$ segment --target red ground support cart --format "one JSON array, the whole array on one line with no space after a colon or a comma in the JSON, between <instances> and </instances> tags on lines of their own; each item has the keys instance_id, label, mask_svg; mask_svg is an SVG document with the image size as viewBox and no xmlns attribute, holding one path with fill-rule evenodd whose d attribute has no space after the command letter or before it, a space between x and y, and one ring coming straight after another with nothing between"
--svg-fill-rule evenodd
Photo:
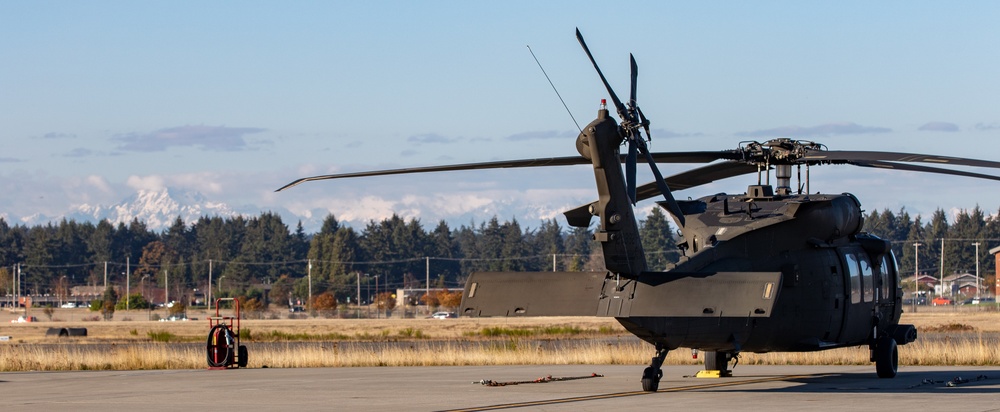
<instances>
[{"instance_id":1,"label":"red ground support cart","mask_svg":"<svg viewBox=\"0 0 1000 412\"><path fill-rule=\"evenodd\" d=\"M210 330L207 341L207 362L210 369L221 369L246 367L248 362L247 348L240 344L240 302L232 298L221 298L216 300L216 316L208 317L210 325ZM220 301L234 301L234 316L220 316Z\"/></svg>"}]
</instances>

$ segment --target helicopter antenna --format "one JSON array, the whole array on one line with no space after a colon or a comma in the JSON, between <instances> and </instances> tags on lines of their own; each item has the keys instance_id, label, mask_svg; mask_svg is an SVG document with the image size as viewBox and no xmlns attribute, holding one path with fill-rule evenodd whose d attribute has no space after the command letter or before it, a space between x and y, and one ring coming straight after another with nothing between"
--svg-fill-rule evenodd
<instances>
[{"instance_id":1,"label":"helicopter antenna","mask_svg":"<svg viewBox=\"0 0 1000 412\"><path fill-rule=\"evenodd\" d=\"M581 134L583 129L581 128L565 102L544 69L530 47L530 45L526 45L526 46L547 80L568 113Z\"/></svg>"}]
</instances>

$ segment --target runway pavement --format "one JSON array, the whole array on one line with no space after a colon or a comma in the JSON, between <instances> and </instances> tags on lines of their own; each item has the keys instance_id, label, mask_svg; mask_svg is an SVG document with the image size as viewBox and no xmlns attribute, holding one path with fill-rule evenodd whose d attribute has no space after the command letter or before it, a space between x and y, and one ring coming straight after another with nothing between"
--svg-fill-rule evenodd
<instances>
[{"instance_id":1,"label":"runway pavement","mask_svg":"<svg viewBox=\"0 0 1000 412\"><path fill-rule=\"evenodd\" d=\"M690 377L700 369L693 366L667 366L658 393L641 393L639 379L643 366L600 365L552 365L542 366L444 367L409 367L205 370L30 372L0 373L0 397L4 410L65 411L150 410L179 411L196 410L279 410L420 411L443 410L487 411L494 410L603 411L615 410L840 411L927 411L950 410L975 411L1000 410L1000 368L968 367L902 367L896 379L878 379L872 366L737 366L733 378L701 379ZM492 387L474 383L482 380L505 381L529 381L550 375L554 378L573 377L582 379ZM604 377L588 377L594 372Z\"/></svg>"}]
</instances>

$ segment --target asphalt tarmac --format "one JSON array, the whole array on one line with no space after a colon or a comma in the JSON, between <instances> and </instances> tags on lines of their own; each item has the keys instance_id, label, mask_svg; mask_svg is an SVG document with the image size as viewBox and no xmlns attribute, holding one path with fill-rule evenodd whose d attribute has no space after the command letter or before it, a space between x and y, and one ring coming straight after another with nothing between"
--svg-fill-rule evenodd
<instances>
[{"instance_id":1,"label":"asphalt tarmac","mask_svg":"<svg viewBox=\"0 0 1000 412\"><path fill-rule=\"evenodd\" d=\"M693 366L667 366L658 393L642 393L639 380L643 366L599 365L548 365L542 366L442 367L394 367L348 368L117 371L30 372L0 373L0 397L4 410L59 411L156 410L170 411L217 410L237 411L250 410L426 411L445 410L481 411L504 410L589 411L652 410L803 411L1000 411L1000 367L903 367L895 379L878 379L872 366L737 366L732 378L704 379L689 377L700 369ZM503 386L484 386L482 380L525 383ZM548 376L571 379L537 383L525 382Z\"/></svg>"}]
</instances>

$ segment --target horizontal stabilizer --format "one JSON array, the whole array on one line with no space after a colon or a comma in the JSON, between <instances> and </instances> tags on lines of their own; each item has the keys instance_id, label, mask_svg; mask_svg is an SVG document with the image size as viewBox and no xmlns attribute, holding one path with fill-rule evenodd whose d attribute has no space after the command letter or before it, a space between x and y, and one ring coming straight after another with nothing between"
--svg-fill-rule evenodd
<instances>
[{"instance_id":1,"label":"horizontal stabilizer","mask_svg":"<svg viewBox=\"0 0 1000 412\"><path fill-rule=\"evenodd\" d=\"M645 272L640 275L636 283L627 316L632 317L770 317L781 285L781 272L726 272L704 273Z\"/></svg>"},{"instance_id":2,"label":"horizontal stabilizer","mask_svg":"<svg viewBox=\"0 0 1000 412\"><path fill-rule=\"evenodd\" d=\"M461 310L461 316L485 317L496 316L594 316L597 312L597 307L606 272L477 272L470 275L466 285Z\"/></svg>"}]
</instances>

